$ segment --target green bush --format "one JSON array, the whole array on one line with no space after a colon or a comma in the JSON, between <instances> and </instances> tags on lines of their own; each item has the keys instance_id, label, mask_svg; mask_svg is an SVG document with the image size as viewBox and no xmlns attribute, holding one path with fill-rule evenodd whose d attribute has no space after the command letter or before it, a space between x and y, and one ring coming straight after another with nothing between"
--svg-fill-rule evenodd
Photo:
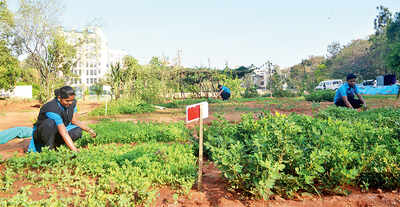
<instances>
[{"instance_id":1,"label":"green bush","mask_svg":"<svg viewBox=\"0 0 400 207\"><path fill-rule=\"evenodd\" d=\"M320 90L318 91L314 91L309 94L310 95L305 95L305 100L315 102L322 102L326 101L329 102L333 102L336 92L333 90Z\"/></svg>"},{"instance_id":2,"label":"green bush","mask_svg":"<svg viewBox=\"0 0 400 207\"><path fill-rule=\"evenodd\" d=\"M244 94L241 96L244 98L252 98L259 97L259 95L257 91L256 87L248 87L247 89L246 87Z\"/></svg>"},{"instance_id":3,"label":"green bush","mask_svg":"<svg viewBox=\"0 0 400 207\"><path fill-rule=\"evenodd\" d=\"M331 106L323 110L318 113L318 117L324 119L334 119L345 120L353 122L360 120L364 120L368 122L372 125L376 127L393 129L400 137L400 109L398 108L386 107L388 108L380 108L359 112L355 110L342 107Z\"/></svg>"},{"instance_id":4,"label":"green bush","mask_svg":"<svg viewBox=\"0 0 400 207\"><path fill-rule=\"evenodd\" d=\"M131 99L122 99L114 101L113 101L107 105L107 115L129 114L136 114L140 113L153 112L155 109L152 105L135 100ZM97 108L89 113L89 115L94 116L98 116L105 115L105 105L100 106L102 107Z\"/></svg>"},{"instance_id":5,"label":"green bush","mask_svg":"<svg viewBox=\"0 0 400 207\"><path fill-rule=\"evenodd\" d=\"M126 122L108 121L104 121L99 123L92 126L92 128L97 132L97 138L92 138L86 134L82 138L78 140L79 145L84 146L90 143L97 144L120 143L154 142L163 142L182 141L180 142L188 141L190 137L190 131L188 130L183 122L173 123L168 124L158 123L140 123Z\"/></svg>"},{"instance_id":6,"label":"green bush","mask_svg":"<svg viewBox=\"0 0 400 207\"><path fill-rule=\"evenodd\" d=\"M289 90L274 90L272 94L274 98L275 97L295 97L300 96L296 93L292 92Z\"/></svg>"},{"instance_id":7,"label":"green bush","mask_svg":"<svg viewBox=\"0 0 400 207\"><path fill-rule=\"evenodd\" d=\"M370 187L388 189L395 189L400 187L400 164L400 142L393 128L383 127L378 127L370 121L361 119L357 121L339 120L330 118L326 119L315 118L293 114L288 116L279 114L275 116L268 114L255 119L249 114L244 116L239 124L230 123L225 120L217 120L205 129L205 151L215 163L229 183L231 188L261 198L267 199L273 194L278 194L290 198L301 192L337 194L341 194L345 192L340 186L349 185L366 189Z\"/></svg>"}]
</instances>

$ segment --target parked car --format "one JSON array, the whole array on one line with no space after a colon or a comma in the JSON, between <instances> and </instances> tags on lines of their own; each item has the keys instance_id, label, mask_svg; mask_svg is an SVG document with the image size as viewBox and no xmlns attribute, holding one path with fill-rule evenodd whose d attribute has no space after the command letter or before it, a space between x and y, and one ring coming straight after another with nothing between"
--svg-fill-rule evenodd
<instances>
[{"instance_id":1,"label":"parked car","mask_svg":"<svg viewBox=\"0 0 400 207\"><path fill-rule=\"evenodd\" d=\"M339 88L343 83L343 81L341 80L328 80L324 81L321 81L317 87L316 86L315 90L335 90Z\"/></svg>"},{"instance_id":2,"label":"parked car","mask_svg":"<svg viewBox=\"0 0 400 207\"><path fill-rule=\"evenodd\" d=\"M365 80L362 82L362 86L371 86L376 87L377 85L377 81L375 80Z\"/></svg>"}]
</instances>

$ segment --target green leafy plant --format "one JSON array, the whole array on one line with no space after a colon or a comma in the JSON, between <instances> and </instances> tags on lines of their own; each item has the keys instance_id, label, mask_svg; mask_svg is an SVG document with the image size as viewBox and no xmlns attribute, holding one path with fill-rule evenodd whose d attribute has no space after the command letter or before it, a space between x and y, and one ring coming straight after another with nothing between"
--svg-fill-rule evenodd
<instances>
[{"instance_id":1,"label":"green leafy plant","mask_svg":"<svg viewBox=\"0 0 400 207\"><path fill-rule=\"evenodd\" d=\"M357 117L351 120L345 120L333 118L315 118L293 114L288 116L278 114L274 116L268 113L254 118L252 114L244 115L240 123L234 124L222 119L214 122L205 130L205 151L221 171L224 177L229 181L231 189L246 192L252 196L267 199L273 194L278 194L290 198L300 192L336 194L341 194L345 192L340 186L349 185L373 188L393 189L399 187L400 183L397 178L400 173L399 162L400 142L396 133L396 124L383 124L384 119L379 116L386 117L399 113L399 109L394 113L382 109L378 112L370 112L362 116L370 117L370 119Z\"/></svg>"},{"instance_id":2,"label":"green leafy plant","mask_svg":"<svg viewBox=\"0 0 400 207\"><path fill-rule=\"evenodd\" d=\"M305 100L315 102L324 102L322 101L332 102L334 101L334 97L336 93L334 90L322 90L318 91L314 91L309 94L310 95L305 95Z\"/></svg>"}]
</instances>

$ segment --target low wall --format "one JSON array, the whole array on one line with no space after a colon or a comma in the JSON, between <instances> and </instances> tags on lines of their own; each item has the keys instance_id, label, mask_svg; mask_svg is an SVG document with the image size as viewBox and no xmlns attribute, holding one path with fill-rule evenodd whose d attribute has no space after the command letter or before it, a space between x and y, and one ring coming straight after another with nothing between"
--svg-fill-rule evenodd
<instances>
[{"instance_id":1,"label":"low wall","mask_svg":"<svg viewBox=\"0 0 400 207\"><path fill-rule=\"evenodd\" d=\"M371 86L358 86L360 93L360 94L371 95L397 95L399 90L400 85L392 85L390 86L379 86L375 87Z\"/></svg>"}]
</instances>

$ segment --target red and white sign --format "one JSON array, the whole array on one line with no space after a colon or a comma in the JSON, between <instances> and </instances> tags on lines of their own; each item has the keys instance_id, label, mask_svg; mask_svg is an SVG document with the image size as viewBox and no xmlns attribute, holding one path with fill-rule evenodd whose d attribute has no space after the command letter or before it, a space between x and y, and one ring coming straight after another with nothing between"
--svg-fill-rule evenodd
<instances>
[{"instance_id":1,"label":"red and white sign","mask_svg":"<svg viewBox=\"0 0 400 207\"><path fill-rule=\"evenodd\" d=\"M202 113L201 118L203 119L208 118L208 103L206 102L201 102L201 103L190 105L186 107L186 123L188 123L199 120L200 116L200 107L202 107Z\"/></svg>"}]
</instances>

